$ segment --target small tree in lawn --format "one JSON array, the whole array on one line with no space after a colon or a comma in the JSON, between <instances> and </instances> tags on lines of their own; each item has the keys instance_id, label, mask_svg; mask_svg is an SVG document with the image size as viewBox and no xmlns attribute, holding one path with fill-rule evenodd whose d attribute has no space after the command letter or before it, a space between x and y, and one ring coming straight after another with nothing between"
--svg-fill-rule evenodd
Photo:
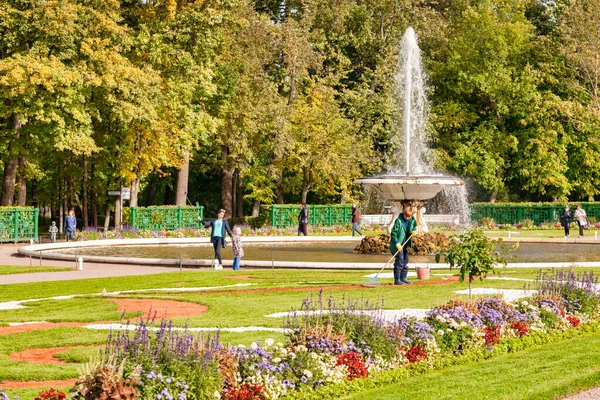
<instances>
[{"instance_id":1,"label":"small tree in lawn","mask_svg":"<svg viewBox=\"0 0 600 400\"><path fill-rule=\"evenodd\" d=\"M439 262L440 256L445 255L446 261L450 264L450 268L460 267L460 282L464 282L465 276L468 276L469 282L469 299L472 299L472 282L475 277L479 277L481 281L486 277L489 272L493 272L495 265L501 265L506 266L507 263L505 257L508 256L510 251L518 247L516 246L509 248L503 243L501 239L496 240L492 240L486 237L481 229L472 229L464 234L456 237L456 240L450 242L447 252L436 254L436 262Z\"/></svg>"}]
</instances>

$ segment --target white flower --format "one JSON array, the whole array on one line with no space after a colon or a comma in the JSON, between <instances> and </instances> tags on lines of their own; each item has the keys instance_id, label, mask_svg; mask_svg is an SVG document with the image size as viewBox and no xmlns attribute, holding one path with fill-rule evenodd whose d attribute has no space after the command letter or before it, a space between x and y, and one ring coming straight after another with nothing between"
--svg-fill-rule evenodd
<instances>
[{"instance_id":1,"label":"white flower","mask_svg":"<svg viewBox=\"0 0 600 400\"><path fill-rule=\"evenodd\" d=\"M297 357L295 353L291 352L287 355L292 359L296 359Z\"/></svg>"},{"instance_id":2,"label":"white flower","mask_svg":"<svg viewBox=\"0 0 600 400\"><path fill-rule=\"evenodd\" d=\"M303 372L303 373L306 377L310 379L311 378L313 377L313 373L309 370L305 369Z\"/></svg>"},{"instance_id":3,"label":"white flower","mask_svg":"<svg viewBox=\"0 0 600 400\"><path fill-rule=\"evenodd\" d=\"M277 345L277 347L283 347L283 344L280 342L278 342Z\"/></svg>"},{"instance_id":4,"label":"white flower","mask_svg":"<svg viewBox=\"0 0 600 400\"><path fill-rule=\"evenodd\" d=\"M443 316L438 315L434 318L438 321L441 322L445 322L445 318L441 317Z\"/></svg>"},{"instance_id":5,"label":"white flower","mask_svg":"<svg viewBox=\"0 0 600 400\"><path fill-rule=\"evenodd\" d=\"M221 397L221 395L219 391L215 391L213 394L213 397L216 399L220 399Z\"/></svg>"},{"instance_id":6,"label":"white flower","mask_svg":"<svg viewBox=\"0 0 600 400\"><path fill-rule=\"evenodd\" d=\"M265 341L266 346L269 347L273 345L274 344L274 340L271 338L267 338Z\"/></svg>"},{"instance_id":7,"label":"white flower","mask_svg":"<svg viewBox=\"0 0 600 400\"><path fill-rule=\"evenodd\" d=\"M280 353L285 356L288 353L286 349L282 347L280 350Z\"/></svg>"},{"instance_id":8,"label":"white flower","mask_svg":"<svg viewBox=\"0 0 600 400\"><path fill-rule=\"evenodd\" d=\"M295 351L300 353L302 352L306 352L309 350L303 345L299 345L295 347Z\"/></svg>"},{"instance_id":9,"label":"white flower","mask_svg":"<svg viewBox=\"0 0 600 400\"><path fill-rule=\"evenodd\" d=\"M522 302L523 307L524 306L528 306L530 304L525 300L523 301Z\"/></svg>"},{"instance_id":10,"label":"white flower","mask_svg":"<svg viewBox=\"0 0 600 400\"><path fill-rule=\"evenodd\" d=\"M462 321L460 325L460 327L466 327L468 324L467 325L466 321Z\"/></svg>"},{"instance_id":11,"label":"white flower","mask_svg":"<svg viewBox=\"0 0 600 400\"><path fill-rule=\"evenodd\" d=\"M452 329L448 328L445 330L449 333L452 333Z\"/></svg>"},{"instance_id":12,"label":"white flower","mask_svg":"<svg viewBox=\"0 0 600 400\"><path fill-rule=\"evenodd\" d=\"M258 349L258 344L256 342L252 342L252 344L250 346L251 349L254 350Z\"/></svg>"},{"instance_id":13,"label":"white flower","mask_svg":"<svg viewBox=\"0 0 600 400\"><path fill-rule=\"evenodd\" d=\"M311 351L310 356L312 359L316 359L318 358L318 354L314 352L312 352Z\"/></svg>"},{"instance_id":14,"label":"white flower","mask_svg":"<svg viewBox=\"0 0 600 400\"><path fill-rule=\"evenodd\" d=\"M281 362L281 358L277 357L272 359L272 363L277 364Z\"/></svg>"},{"instance_id":15,"label":"white flower","mask_svg":"<svg viewBox=\"0 0 600 400\"><path fill-rule=\"evenodd\" d=\"M246 348L246 346L242 344L239 344L237 347L241 350L247 349Z\"/></svg>"},{"instance_id":16,"label":"white flower","mask_svg":"<svg viewBox=\"0 0 600 400\"><path fill-rule=\"evenodd\" d=\"M437 331L438 335L443 336L444 334L444 330L441 329Z\"/></svg>"}]
</instances>

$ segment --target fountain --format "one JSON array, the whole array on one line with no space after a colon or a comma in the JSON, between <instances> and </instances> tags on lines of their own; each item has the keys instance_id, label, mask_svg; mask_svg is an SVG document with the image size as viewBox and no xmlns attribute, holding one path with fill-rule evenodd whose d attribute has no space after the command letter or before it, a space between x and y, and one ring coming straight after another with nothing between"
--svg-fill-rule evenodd
<instances>
[{"instance_id":1,"label":"fountain","mask_svg":"<svg viewBox=\"0 0 600 400\"><path fill-rule=\"evenodd\" d=\"M394 150L394 158L388 161L387 168L389 172L374 176L359 179L354 182L362 185L368 190L375 190L380 197L392 203L393 222L402 209L402 204L409 203L416 208L416 217L420 230L428 230L421 216L426 201L431 199L446 187L461 186L465 183L459 178L437 174L432 170L426 159L428 149L425 143L427 125L424 77L421 65L421 56L414 30L409 27L405 33L401 42L400 55L397 72L395 76L396 90L401 117L402 125L392 137L390 141Z\"/></svg>"}]
</instances>

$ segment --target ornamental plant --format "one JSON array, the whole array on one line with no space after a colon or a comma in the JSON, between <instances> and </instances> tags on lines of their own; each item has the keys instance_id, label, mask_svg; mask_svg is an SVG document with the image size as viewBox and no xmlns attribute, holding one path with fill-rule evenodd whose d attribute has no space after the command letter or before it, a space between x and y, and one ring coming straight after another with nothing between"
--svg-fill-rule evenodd
<instances>
[{"instance_id":1,"label":"ornamental plant","mask_svg":"<svg viewBox=\"0 0 600 400\"><path fill-rule=\"evenodd\" d=\"M566 312L571 314L575 313L593 319L597 318L600 314L600 299L596 294L596 288L598 284L598 275L594 275L593 271L576 273L571 269L551 269L549 270L540 270L537 275L534 286L540 295L561 298Z\"/></svg>"},{"instance_id":2,"label":"ornamental plant","mask_svg":"<svg viewBox=\"0 0 600 400\"><path fill-rule=\"evenodd\" d=\"M224 400L266 400L267 398L263 391L263 387L260 385L255 385L244 384L239 388L226 390L223 396Z\"/></svg>"},{"instance_id":3,"label":"ornamental plant","mask_svg":"<svg viewBox=\"0 0 600 400\"><path fill-rule=\"evenodd\" d=\"M358 378L366 378L368 375L368 371L365 365L365 363L360 354L351 351L347 353L339 355L337 361L337 365L343 365L347 367L348 374L347 379L352 380Z\"/></svg>"},{"instance_id":4,"label":"ornamental plant","mask_svg":"<svg viewBox=\"0 0 600 400\"><path fill-rule=\"evenodd\" d=\"M507 266L506 258L511 250L517 248L518 245L510 248L503 244L501 239L496 240L492 240L486 237L481 229L472 229L464 234L456 237L456 239L450 242L448 251L445 253L445 257L451 268L460 267L460 281L463 282L468 276L469 286L469 299L472 299L472 281L478 277L481 281L493 270L495 265L500 265ZM440 258L443 253L436 253L436 262L439 262Z\"/></svg>"},{"instance_id":5,"label":"ornamental plant","mask_svg":"<svg viewBox=\"0 0 600 400\"><path fill-rule=\"evenodd\" d=\"M66 398L66 393L62 392L52 388L48 390L42 390L39 395L34 399L37 400L61 400Z\"/></svg>"}]
</instances>

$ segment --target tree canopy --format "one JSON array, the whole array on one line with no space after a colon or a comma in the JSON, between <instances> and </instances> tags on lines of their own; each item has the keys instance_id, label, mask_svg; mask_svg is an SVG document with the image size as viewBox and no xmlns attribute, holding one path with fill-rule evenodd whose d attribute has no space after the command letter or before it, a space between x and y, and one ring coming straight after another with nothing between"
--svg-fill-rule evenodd
<instances>
[{"instance_id":1,"label":"tree canopy","mask_svg":"<svg viewBox=\"0 0 600 400\"><path fill-rule=\"evenodd\" d=\"M237 217L257 212L261 204L292 202L329 203L357 200L363 195L353 180L380 171L391 156L390 139L399 125L394 82L400 39L409 25L417 32L428 77L429 143L436 170L464 177L473 183L470 196L479 200L589 200L600 195L600 38L600 0L462 0L458 1L356 0L332 1L156 0L4 0L0 5L0 140L2 184L0 206L32 204L49 208L54 217L75 206L86 224L98 224L99 213L109 215L114 205L107 192L126 186L132 187L132 205L201 203L211 210L223 207Z\"/></svg>"}]
</instances>

